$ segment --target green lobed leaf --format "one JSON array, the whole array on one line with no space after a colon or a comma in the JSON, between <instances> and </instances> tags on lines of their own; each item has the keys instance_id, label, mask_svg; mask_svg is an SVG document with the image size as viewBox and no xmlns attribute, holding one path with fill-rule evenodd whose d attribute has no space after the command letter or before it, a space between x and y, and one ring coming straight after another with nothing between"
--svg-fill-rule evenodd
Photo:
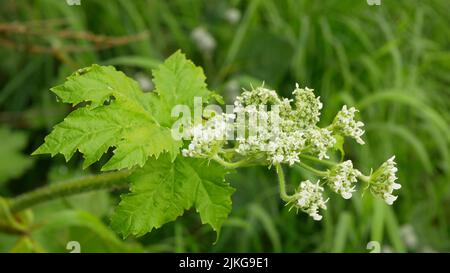
<instances>
[{"instance_id":1,"label":"green lobed leaf","mask_svg":"<svg viewBox=\"0 0 450 273\"><path fill-rule=\"evenodd\" d=\"M110 160L104 165L102 170L107 170L129 168L136 165L143 166L149 156L158 157L162 152L178 153L181 142L172 140L170 129L159 125L155 122L147 111L132 104L114 101L110 104L94 108L88 106L77 109L68 115L63 122L55 126L51 134L45 138L45 143L34 152L34 154L50 153L52 156L58 153L63 154L68 161L78 149L85 157L84 168L99 160L102 155L111 147L115 147L114 154Z\"/></svg>"},{"instance_id":2,"label":"green lobed leaf","mask_svg":"<svg viewBox=\"0 0 450 273\"><path fill-rule=\"evenodd\" d=\"M211 225L219 236L221 226L231 210L231 195L235 190L225 182L224 177L228 170L216 163L205 160L179 157L173 163L168 156L162 156L157 160L150 160L143 168L138 170L129 178L132 184L130 193L122 196L122 200L118 206L112 218L112 227L125 237L130 235L141 236L175 219L183 214L185 210L195 207L200 216L202 223Z\"/></svg>"},{"instance_id":3,"label":"green lobed leaf","mask_svg":"<svg viewBox=\"0 0 450 273\"><path fill-rule=\"evenodd\" d=\"M102 105L112 97L119 101L131 101L140 104L143 94L137 82L127 76L122 72L118 71L112 66L100 66L94 63L92 66L78 70L70 76L69 76L64 84L51 88L51 91L55 93L64 103L70 103L74 106L82 102L90 102L90 105L96 107Z\"/></svg>"},{"instance_id":4,"label":"green lobed leaf","mask_svg":"<svg viewBox=\"0 0 450 273\"><path fill-rule=\"evenodd\" d=\"M114 154L108 162L103 166L102 170L109 170L131 168L137 165L142 167L150 156L157 158L162 153L169 153L173 161L183 143L172 138L170 127L175 120L171 116L171 110L175 105L184 104L193 108L195 96L201 97L206 102L212 94L206 87L205 78L202 69L186 59L181 52L177 51L154 71L155 92L149 93L142 92L136 82L128 77L122 72L116 71L114 67L94 65L80 70L70 76L64 84L51 89L63 102L75 105L86 104L69 114L62 122L55 126L53 130L45 139L45 143L32 154L44 154L48 153L53 156L59 153L63 154L67 162L77 150L82 153L85 159L83 166L85 168L98 160L109 148L114 147Z\"/></svg>"},{"instance_id":5,"label":"green lobed leaf","mask_svg":"<svg viewBox=\"0 0 450 273\"><path fill-rule=\"evenodd\" d=\"M194 106L194 97L202 98L204 104L216 94L208 90L205 82L206 78L202 68L196 66L190 61L186 59L185 55L178 50L153 72L155 87L155 92L159 97L154 96L151 100L152 109L152 113L161 124L168 126L172 124L175 120L171 116L171 112L174 105L186 105L192 110Z\"/></svg>"}]
</instances>

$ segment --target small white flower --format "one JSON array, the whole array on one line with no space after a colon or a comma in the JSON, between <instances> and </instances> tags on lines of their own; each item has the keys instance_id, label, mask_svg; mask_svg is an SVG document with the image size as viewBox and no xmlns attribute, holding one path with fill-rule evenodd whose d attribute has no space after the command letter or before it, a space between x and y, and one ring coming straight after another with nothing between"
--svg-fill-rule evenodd
<instances>
[{"instance_id":1,"label":"small white flower","mask_svg":"<svg viewBox=\"0 0 450 273\"><path fill-rule=\"evenodd\" d=\"M278 155L274 155L272 158L272 161L274 164L283 162L284 156L279 154Z\"/></svg>"},{"instance_id":2,"label":"small white flower","mask_svg":"<svg viewBox=\"0 0 450 273\"><path fill-rule=\"evenodd\" d=\"M292 165L300 161L299 158L299 154L297 152L293 152L293 153L289 155L286 159L286 161L290 164L288 165Z\"/></svg>"},{"instance_id":3,"label":"small white flower","mask_svg":"<svg viewBox=\"0 0 450 273\"><path fill-rule=\"evenodd\" d=\"M348 191L350 192L345 192L341 193L342 197L345 199L350 199L352 196L352 192ZM353 192L353 189L352 190Z\"/></svg>"},{"instance_id":4,"label":"small white flower","mask_svg":"<svg viewBox=\"0 0 450 273\"><path fill-rule=\"evenodd\" d=\"M398 196L394 196L391 194L386 192L386 193L383 194L383 197L385 201L388 205L392 205L394 201L397 201L395 200L399 197Z\"/></svg>"},{"instance_id":5,"label":"small white flower","mask_svg":"<svg viewBox=\"0 0 450 273\"><path fill-rule=\"evenodd\" d=\"M384 199L387 204L392 205L394 201L398 198L392 194L394 190L397 190L401 188L401 185L395 182L397 179L396 173L398 169L396 168L395 156L392 156L377 169L370 177L369 183L371 192L376 195Z\"/></svg>"},{"instance_id":6,"label":"small white flower","mask_svg":"<svg viewBox=\"0 0 450 273\"><path fill-rule=\"evenodd\" d=\"M352 160L347 160L337 165L332 169L328 173L327 177L326 177L328 184L332 190L341 195L345 199L349 199L352 197L352 193L356 190L354 185L357 181L357 177L361 176L361 172L353 168Z\"/></svg>"},{"instance_id":7,"label":"small white flower","mask_svg":"<svg viewBox=\"0 0 450 273\"><path fill-rule=\"evenodd\" d=\"M319 181L315 184L307 180L301 182L297 191L295 194L296 200L294 207L303 211L311 216L314 220L318 221L322 219L322 217L319 213L319 209L326 209L326 202L329 200L324 200L322 194L324 189L319 185Z\"/></svg>"}]
</instances>

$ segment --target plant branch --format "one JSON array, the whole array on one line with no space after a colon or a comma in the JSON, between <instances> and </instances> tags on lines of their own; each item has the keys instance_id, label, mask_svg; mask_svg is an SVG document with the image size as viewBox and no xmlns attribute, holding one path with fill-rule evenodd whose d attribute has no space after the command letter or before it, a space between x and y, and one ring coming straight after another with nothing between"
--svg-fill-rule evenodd
<instances>
[{"instance_id":1,"label":"plant branch","mask_svg":"<svg viewBox=\"0 0 450 273\"><path fill-rule=\"evenodd\" d=\"M129 182L124 179L129 176L132 171L128 170L124 171L112 172L72 179L68 181L52 184L18 196L9 200L9 210L13 213L29 208L37 204L58 198L94 190L105 189L110 189Z\"/></svg>"},{"instance_id":2,"label":"plant branch","mask_svg":"<svg viewBox=\"0 0 450 273\"><path fill-rule=\"evenodd\" d=\"M226 161L219 156L217 155L215 155L212 159L226 168L233 169L243 166L247 161L246 159L234 162L230 162Z\"/></svg>"},{"instance_id":3,"label":"plant branch","mask_svg":"<svg viewBox=\"0 0 450 273\"><path fill-rule=\"evenodd\" d=\"M364 182L369 183L370 181L370 176L362 175L358 176L358 178Z\"/></svg>"},{"instance_id":4,"label":"plant branch","mask_svg":"<svg viewBox=\"0 0 450 273\"><path fill-rule=\"evenodd\" d=\"M277 174L279 179L280 197L283 201L288 202L290 202L291 201L293 197L287 194L286 189L286 184L283 170L280 164L276 164L275 166Z\"/></svg>"},{"instance_id":5,"label":"plant branch","mask_svg":"<svg viewBox=\"0 0 450 273\"><path fill-rule=\"evenodd\" d=\"M300 161L300 162L297 163L299 166L313 173L318 176L320 176L322 177L327 175L327 172L318 170L311 166L304 163Z\"/></svg>"}]
</instances>

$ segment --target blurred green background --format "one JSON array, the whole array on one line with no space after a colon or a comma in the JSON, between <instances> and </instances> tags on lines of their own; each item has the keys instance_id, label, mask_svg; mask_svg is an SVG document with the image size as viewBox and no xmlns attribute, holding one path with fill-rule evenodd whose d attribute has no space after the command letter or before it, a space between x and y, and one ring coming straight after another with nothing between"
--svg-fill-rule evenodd
<instances>
[{"instance_id":1,"label":"blurred green background","mask_svg":"<svg viewBox=\"0 0 450 273\"><path fill-rule=\"evenodd\" d=\"M204 67L210 89L217 91L230 101L243 89L263 83L288 97L296 82L315 89L325 104L321 122L328 124L343 104L359 107L366 126L365 145L359 146L350 141L346 142L347 157L354 160L356 167L367 173L392 155L396 155L402 187L398 201L390 207L368 195L358 194L350 201L332 196L322 222L315 222L306 215L289 212L278 197L277 181L273 171L262 168L243 169L228 178L237 190L233 197L233 211L224 225L219 241L214 245L215 233L207 226L202 226L197 215L192 210L176 221L141 238L123 241L109 229L109 218L122 190L93 192L46 203L33 208L33 228L29 235L0 234L0 252L12 251L67 252L66 245L69 241L80 241L82 252L110 252L133 251L158 252L370 252L366 247L370 241L377 241L384 252L450 252L450 111L450 0L381 0L381 6L370 5L364 0L204 0L107 0L81 0L81 5L70 5L64 0L1 0L0 9L0 196L11 197L44 185L99 171L96 165L83 172L79 155L66 164L62 157L29 157L30 153L42 143L45 135L72 110L58 102L48 88L61 83L74 70L94 63L114 65L138 81L145 90L152 90L151 69L179 48L195 63ZM291 189L302 179L311 177L292 167L287 174Z\"/></svg>"}]
</instances>

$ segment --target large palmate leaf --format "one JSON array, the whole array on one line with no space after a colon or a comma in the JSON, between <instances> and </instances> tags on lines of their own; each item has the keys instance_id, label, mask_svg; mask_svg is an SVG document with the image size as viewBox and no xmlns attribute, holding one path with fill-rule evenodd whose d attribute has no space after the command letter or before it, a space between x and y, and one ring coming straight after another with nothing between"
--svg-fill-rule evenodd
<instances>
[{"instance_id":1,"label":"large palmate leaf","mask_svg":"<svg viewBox=\"0 0 450 273\"><path fill-rule=\"evenodd\" d=\"M69 77L65 83L52 89L63 102L75 105L85 104L67 116L64 121L55 126L53 131L45 139L45 143L33 153L40 154L48 153L52 155L62 153L68 161L78 149L85 157L84 168L97 161L110 147L114 147L114 156L103 166L103 170L130 168L137 165L142 167L150 156L158 157L162 153L169 152L173 160L179 152L182 142L172 138L170 127L175 118L171 118L171 110L175 105L184 104L192 107L195 96L201 97L205 102L212 93L206 89L205 77L201 68L197 67L178 51L170 57L154 71L156 92L147 93L142 92L136 82L112 67L95 65L78 71Z\"/></svg>"},{"instance_id":2,"label":"large palmate leaf","mask_svg":"<svg viewBox=\"0 0 450 273\"><path fill-rule=\"evenodd\" d=\"M96 65L80 70L69 77L65 83L52 89L63 102L72 104L79 107L68 115L45 139L45 143L35 151L35 154L49 153L53 155L61 152L68 161L77 150L84 155L84 168L99 160L102 155L112 147L114 153L110 160L104 165L102 170L122 169L140 166L131 176L131 193L124 195L112 219L112 226L125 237L132 235L140 236L182 215L185 210L195 207L203 223L208 224L219 234L221 226L231 210L231 195L234 190L223 180L227 170L216 163L177 156L183 141L173 139L170 128L177 117L171 117L172 108L177 105L184 105L193 110L196 96L205 103L211 97L220 98L207 89L202 69L187 60L182 53L176 52L154 71L155 92L145 93L140 90L137 83L112 67L105 67Z\"/></svg>"},{"instance_id":3,"label":"large palmate leaf","mask_svg":"<svg viewBox=\"0 0 450 273\"><path fill-rule=\"evenodd\" d=\"M155 228L159 228L164 224L174 220L183 214L185 210L195 207L201 218L202 223L211 225L218 235L222 224L227 217L231 210L231 194L235 191L223 180L227 170L216 163L205 160L179 157L172 163L168 156L162 156L157 160L149 161L143 168L138 170L129 178L132 184L131 193L124 195L112 219L112 225L115 230L122 233L124 237L131 235L141 236Z\"/></svg>"}]
</instances>

